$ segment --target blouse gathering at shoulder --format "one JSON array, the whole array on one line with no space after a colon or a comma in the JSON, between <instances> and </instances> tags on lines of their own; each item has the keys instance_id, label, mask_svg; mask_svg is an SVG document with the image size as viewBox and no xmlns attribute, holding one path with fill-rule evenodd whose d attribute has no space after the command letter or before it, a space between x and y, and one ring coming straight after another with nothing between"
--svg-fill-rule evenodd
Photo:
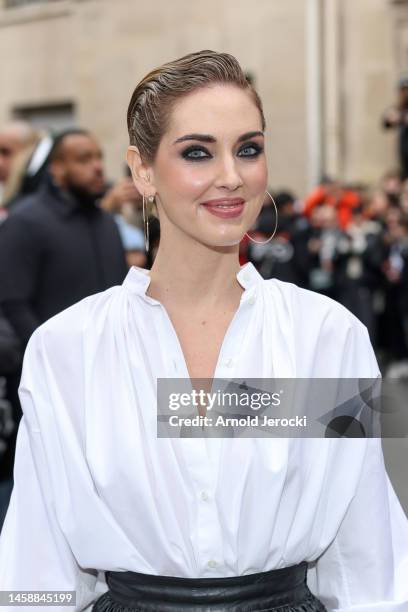
<instances>
[{"instance_id":1,"label":"blouse gathering at shoulder","mask_svg":"<svg viewBox=\"0 0 408 612\"><path fill-rule=\"evenodd\" d=\"M297 373L297 377L312 377L377 378L381 375L367 328L355 315L340 303L329 297L293 284L275 279L263 281L271 298L271 308L275 316L284 310L284 313L279 319L291 322L286 326L290 331Z\"/></svg>"},{"instance_id":2,"label":"blouse gathering at shoulder","mask_svg":"<svg viewBox=\"0 0 408 612\"><path fill-rule=\"evenodd\" d=\"M57 335L60 337L65 336L71 336L82 332L94 310L103 307L120 288L122 286L114 286L103 291L93 294L82 299L53 316L48 319L38 327L31 336L30 341L39 336L45 338Z\"/></svg>"},{"instance_id":3,"label":"blouse gathering at shoulder","mask_svg":"<svg viewBox=\"0 0 408 612\"><path fill-rule=\"evenodd\" d=\"M343 327L355 327L361 330L366 330L365 325L349 310L339 302L332 298L323 294L301 287L293 283L273 278L264 280L264 285L273 297L279 295L286 305L291 314L301 321L311 323L314 321L322 323L328 318L335 319L336 323Z\"/></svg>"}]
</instances>

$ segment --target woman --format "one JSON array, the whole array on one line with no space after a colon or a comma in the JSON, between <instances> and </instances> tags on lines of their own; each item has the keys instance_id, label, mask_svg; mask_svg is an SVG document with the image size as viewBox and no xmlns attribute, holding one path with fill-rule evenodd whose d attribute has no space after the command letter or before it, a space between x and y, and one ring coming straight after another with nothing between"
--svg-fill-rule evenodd
<instances>
[{"instance_id":1,"label":"woman","mask_svg":"<svg viewBox=\"0 0 408 612\"><path fill-rule=\"evenodd\" d=\"M380 373L364 326L342 306L324 297L277 280L264 281L251 263L239 268L239 242L255 221L264 200L267 178L262 105L233 56L202 50L164 65L147 75L134 90L128 113L130 144L127 157L135 185L148 201L154 198L161 229L160 245L151 271L133 267L122 285L84 299L43 324L33 335L27 348L20 393L25 413L19 429L14 488L0 545L0 587L4 590L76 590L75 610L126 611L210 610L304 612L329 610L377 612L405 609L408 599L408 523L385 472L380 439L197 438L157 438L157 378L230 378L355 377L376 378Z\"/></svg>"}]
</instances>

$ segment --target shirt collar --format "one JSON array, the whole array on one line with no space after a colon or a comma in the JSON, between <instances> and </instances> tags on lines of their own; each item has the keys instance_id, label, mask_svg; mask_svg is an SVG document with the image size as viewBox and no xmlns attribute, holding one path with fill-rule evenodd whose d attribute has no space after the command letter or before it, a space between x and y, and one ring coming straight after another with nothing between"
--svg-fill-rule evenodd
<instances>
[{"instance_id":1,"label":"shirt collar","mask_svg":"<svg viewBox=\"0 0 408 612\"><path fill-rule=\"evenodd\" d=\"M159 304L159 302L145 294L150 284L150 270L142 268L136 266L132 266L123 282L123 286L127 288L132 293L138 294L145 298L150 304ZM246 291L257 286L264 279L252 263L251 261L242 266L236 275L237 280Z\"/></svg>"}]
</instances>

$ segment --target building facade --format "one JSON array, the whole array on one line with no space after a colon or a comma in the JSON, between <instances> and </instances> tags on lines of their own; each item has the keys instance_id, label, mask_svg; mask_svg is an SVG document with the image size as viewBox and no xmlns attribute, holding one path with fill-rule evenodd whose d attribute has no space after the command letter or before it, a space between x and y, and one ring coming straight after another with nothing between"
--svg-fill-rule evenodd
<instances>
[{"instance_id":1,"label":"building facade","mask_svg":"<svg viewBox=\"0 0 408 612\"><path fill-rule=\"evenodd\" d=\"M108 174L113 179L123 176L127 143L126 110L133 88L145 73L161 63L198 49L213 49L234 54L254 80L264 102L267 130L270 184L274 188L289 188L302 197L325 173L348 182L375 183L386 170L397 164L395 134L382 131L380 120L383 111L396 97L395 85L400 74L408 70L408 2L381 0L255 0L206 0L205 4L186 0L154 0L149 3L131 0L0 0L0 124L13 117L23 117L42 127L62 128L73 124L89 128L97 135L105 149Z\"/></svg>"}]
</instances>

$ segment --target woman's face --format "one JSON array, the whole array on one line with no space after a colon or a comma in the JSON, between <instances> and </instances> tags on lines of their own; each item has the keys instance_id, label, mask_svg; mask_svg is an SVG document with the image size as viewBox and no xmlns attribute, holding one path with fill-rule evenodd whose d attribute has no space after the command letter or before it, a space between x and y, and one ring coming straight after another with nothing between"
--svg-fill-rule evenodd
<instances>
[{"instance_id":1,"label":"woman's face","mask_svg":"<svg viewBox=\"0 0 408 612\"><path fill-rule=\"evenodd\" d=\"M232 85L217 85L197 90L179 100L173 108L167 130L160 143L154 162L148 170L155 189L162 238L171 227L171 235L181 237L180 232L208 246L228 246L238 244L247 230L252 226L262 206L267 186L267 167L264 149L264 139L260 113L248 92Z\"/></svg>"}]
</instances>

